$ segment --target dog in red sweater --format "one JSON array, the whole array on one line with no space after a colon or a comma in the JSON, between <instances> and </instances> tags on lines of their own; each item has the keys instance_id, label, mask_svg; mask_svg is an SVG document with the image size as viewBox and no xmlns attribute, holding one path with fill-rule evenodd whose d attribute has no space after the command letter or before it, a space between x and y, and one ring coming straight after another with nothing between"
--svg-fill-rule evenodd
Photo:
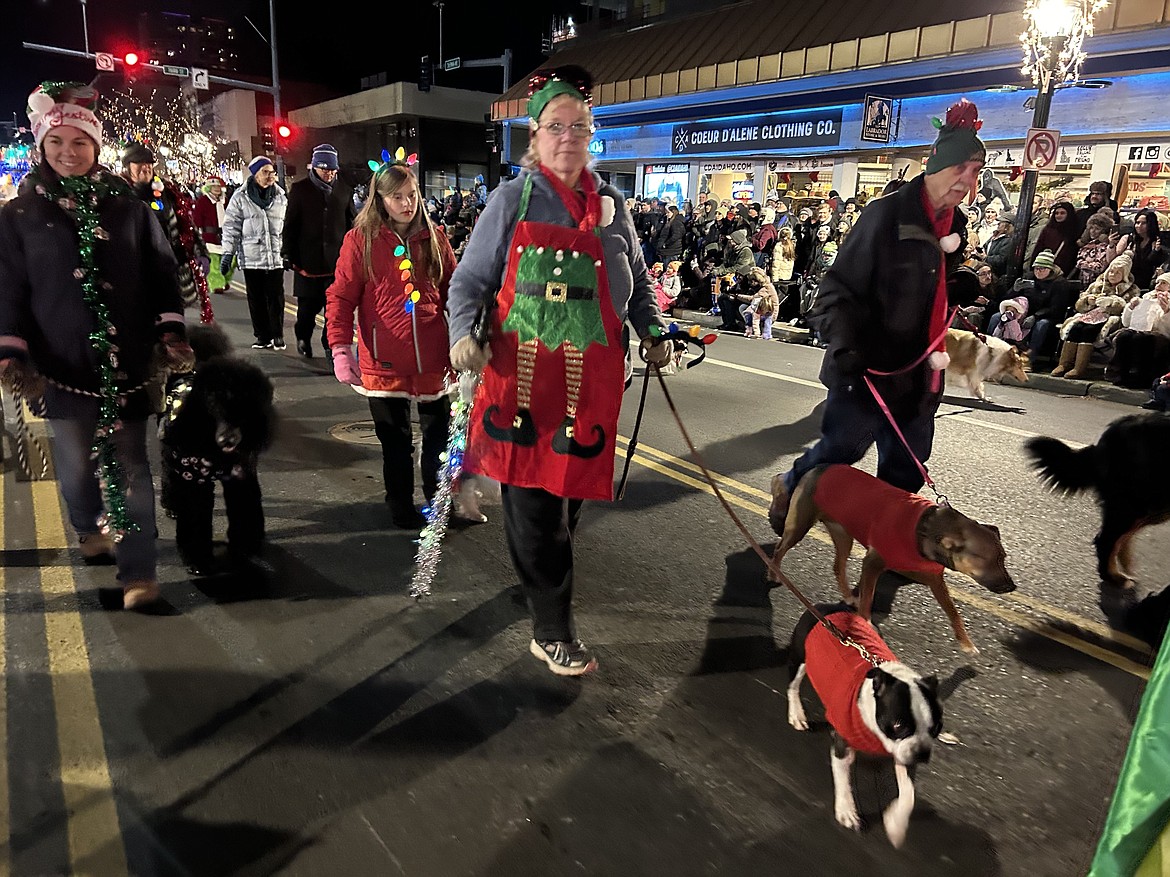
<instances>
[{"instance_id":1,"label":"dog in red sweater","mask_svg":"<svg viewBox=\"0 0 1170 877\"><path fill-rule=\"evenodd\" d=\"M832 731L831 763L834 787L834 806L836 821L848 828L859 831L862 825L853 791L852 768L856 753L893 759L899 795L883 812L883 823L892 846L900 847L905 838L914 802L914 786L908 768L929 761L933 745L942 728L942 710L938 695L938 682L934 676L924 677L898 661L871 623L844 604L821 605L815 608L846 636L866 648L877 664L869 662L856 648L844 644L809 612L804 613L794 631L788 659L793 678L787 690L789 724L798 731L808 730L808 723L800 697L800 686L806 674L823 705Z\"/></svg>"},{"instance_id":2,"label":"dog in red sweater","mask_svg":"<svg viewBox=\"0 0 1170 877\"><path fill-rule=\"evenodd\" d=\"M894 487L862 471L846 465L828 465L811 470L800 480L790 500L781 538L773 555L771 569L778 571L783 558L819 520L827 527L836 550L834 569L839 589L847 604L856 605L862 618L869 620L878 576L887 568L928 587L948 617L962 651L972 655L978 651L970 639L942 575L944 567L961 572L997 595L1015 590L1015 586L1004 565L1005 555L997 528L974 521L951 508ZM855 597L846 576L846 562L855 540L867 548Z\"/></svg>"}]
</instances>

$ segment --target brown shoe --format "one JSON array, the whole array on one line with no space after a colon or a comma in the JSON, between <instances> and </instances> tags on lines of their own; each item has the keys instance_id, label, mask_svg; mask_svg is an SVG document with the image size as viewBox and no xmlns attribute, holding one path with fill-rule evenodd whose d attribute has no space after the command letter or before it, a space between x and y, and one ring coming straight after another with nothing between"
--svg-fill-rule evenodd
<instances>
[{"instance_id":1,"label":"brown shoe","mask_svg":"<svg viewBox=\"0 0 1170 877\"><path fill-rule=\"evenodd\" d=\"M783 475L779 474L772 477L771 486L771 492L772 498L768 513L769 524L774 532L778 535L783 535L784 528L789 506L789 495L786 488Z\"/></svg>"},{"instance_id":2,"label":"brown shoe","mask_svg":"<svg viewBox=\"0 0 1170 877\"><path fill-rule=\"evenodd\" d=\"M114 552L114 544L110 537L100 532L98 533L86 534L78 536L78 546L86 565L91 566L97 566L112 565L116 562Z\"/></svg>"},{"instance_id":3,"label":"brown shoe","mask_svg":"<svg viewBox=\"0 0 1170 877\"><path fill-rule=\"evenodd\" d=\"M161 592L157 579L150 580L138 580L129 582L123 585L123 608L127 610L145 609L161 599Z\"/></svg>"}]
</instances>

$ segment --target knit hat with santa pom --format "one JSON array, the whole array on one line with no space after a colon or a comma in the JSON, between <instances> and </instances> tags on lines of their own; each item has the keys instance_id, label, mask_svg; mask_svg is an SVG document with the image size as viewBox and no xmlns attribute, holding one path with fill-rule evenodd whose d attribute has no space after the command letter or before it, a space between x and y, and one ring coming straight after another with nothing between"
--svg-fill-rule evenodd
<instances>
[{"instance_id":1,"label":"knit hat with santa pom","mask_svg":"<svg viewBox=\"0 0 1170 877\"><path fill-rule=\"evenodd\" d=\"M45 81L30 94L26 111L30 122L36 146L40 147L45 137L51 129L64 126L70 126L80 130L91 138L99 149L102 142L102 125L93 111L100 96L95 89L81 82L65 82Z\"/></svg>"},{"instance_id":2,"label":"knit hat with santa pom","mask_svg":"<svg viewBox=\"0 0 1170 877\"><path fill-rule=\"evenodd\" d=\"M987 149L976 134L983 124L975 104L964 98L947 110L945 122L936 118L931 121L940 131L928 158L925 169L927 174L933 174L950 167L972 160L984 161Z\"/></svg>"}]
</instances>

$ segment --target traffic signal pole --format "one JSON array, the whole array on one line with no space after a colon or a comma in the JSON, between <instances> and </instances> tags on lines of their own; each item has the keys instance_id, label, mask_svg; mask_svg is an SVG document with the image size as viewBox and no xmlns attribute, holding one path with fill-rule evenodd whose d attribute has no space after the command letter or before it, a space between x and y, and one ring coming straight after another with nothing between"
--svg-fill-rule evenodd
<instances>
[{"instance_id":1,"label":"traffic signal pole","mask_svg":"<svg viewBox=\"0 0 1170 877\"><path fill-rule=\"evenodd\" d=\"M271 72L273 85L272 91L274 111L274 127L282 122L281 108L281 95L278 74L278 56L275 20L275 0L269 0L270 28ZM283 154L278 150L274 160L280 185L286 189L285 168Z\"/></svg>"}]
</instances>

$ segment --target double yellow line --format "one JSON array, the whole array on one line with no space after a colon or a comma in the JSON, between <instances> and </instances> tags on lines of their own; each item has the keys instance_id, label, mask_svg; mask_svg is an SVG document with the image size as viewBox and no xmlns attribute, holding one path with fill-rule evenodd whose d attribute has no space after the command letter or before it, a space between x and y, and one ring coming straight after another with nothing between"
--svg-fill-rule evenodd
<instances>
[{"instance_id":1,"label":"double yellow line","mask_svg":"<svg viewBox=\"0 0 1170 877\"><path fill-rule=\"evenodd\" d=\"M65 805L66 831L72 873L126 875L128 868L92 679L92 671L81 618L76 578L71 564L66 557L62 562L42 564L37 572L45 607L44 620L48 662L54 707L61 783ZM9 775L7 769L8 738L7 643L6 612L0 611L0 754L0 818L0 836L6 841L0 850L0 874L12 873L12 834ZM37 550L64 554L68 551L62 510L56 481L30 481ZM0 594L7 594L12 581L4 565L0 563ZM5 508L6 477L0 475L0 509Z\"/></svg>"},{"instance_id":2,"label":"double yellow line","mask_svg":"<svg viewBox=\"0 0 1170 877\"><path fill-rule=\"evenodd\" d=\"M1050 605L1039 599L1015 592L1003 595L1001 599L1047 618L1040 619L991 599L963 584L957 584L952 576L948 585L954 598L1024 630L1040 635L1143 679L1149 679L1149 667L1073 633L1054 626L1051 620L1068 625L1143 656L1150 656L1150 649L1146 643L1110 628L1105 624ZM713 496L714 491L697 464L638 442L633 460L641 466ZM766 518L771 497L768 492L712 471L712 477L730 504ZM809 535L828 545L832 545L831 537L815 528ZM628 448L628 438L618 435L618 444L623 449ZM861 549L855 545L854 554L861 557Z\"/></svg>"}]
</instances>

